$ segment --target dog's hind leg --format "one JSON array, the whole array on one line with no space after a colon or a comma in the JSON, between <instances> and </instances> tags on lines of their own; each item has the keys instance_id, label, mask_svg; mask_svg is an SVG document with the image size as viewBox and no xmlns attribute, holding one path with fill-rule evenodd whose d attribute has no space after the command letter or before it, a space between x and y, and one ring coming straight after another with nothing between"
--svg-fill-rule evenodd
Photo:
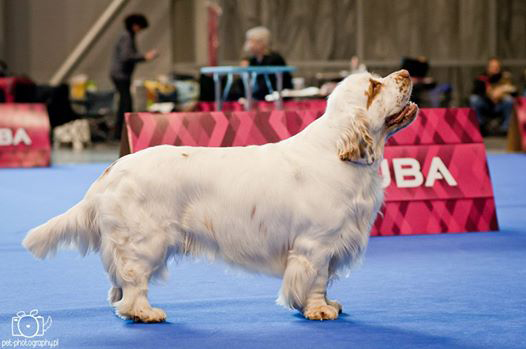
<instances>
[{"instance_id":1,"label":"dog's hind leg","mask_svg":"<svg viewBox=\"0 0 526 349\"><path fill-rule=\"evenodd\" d=\"M123 298L116 303L117 314L122 317L127 319L131 319L137 322L143 322L148 323L165 321L166 317L166 313L162 309L152 307L149 302L147 296L147 279L133 275L134 281L125 283L123 286ZM128 269L129 276L136 273L141 273L140 268L132 267L133 269Z\"/></svg>"},{"instance_id":2,"label":"dog's hind leg","mask_svg":"<svg viewBox=\"0 0 526 349\"><path fill-rule=\"evenodd\" d=\"M161 322L166 320L166 313L161 309L152 307L147 299L148 286L151 276L164 266L165 254L158 252L163 250L162 234L150 234L134 241L130 238L122 238L117 241L105 239L102 245L102 254L103 260L113 285L109 292L109 302L116 307L116 313L121 317L139 322ZM114 234L119 237L124 234Z\"/></svg>"},{"instance_id":3,"label":"dog's hind leg","mask_svg":"<svg viewBox=\"0 0 526 349\"><path fill-rule=\"evenodd\" d=\"M115 306L115 302L116 303L122 299L123 292L121 287L117 286L112 286L108 292L108 300L110 304L110 305Z\"/></svg>"},{"instance_id":4,"label":"dog's hind leg","mask_svg":"<svg viewBox=\"0 0 526 349\"><path fill-rule=\"evenodd\" d=\"M100 251L101 253L101 259L103 264L112 284L108 292L107 300L111 306L115 307L117 302L121 300L123 295L122 289L118 283L117 279L116 270L116 245L114 241L107 239L106 235L102 235Z\"/></svg>"},{"instance_id":5,"label":"dog's hind leg","mask_svg":"<svg viewBox=\"0 0 526 349\"><path fill-rule=\"evenodd\" d=\"M313 320L323 320L336 319L339 313L339 309L334 305L327 302L326 295L326 290L329 277L328 258L311 256L311 254L306 255L300 254L292 250L289 255L278 302L285 306L294 308L302 312L306 318Z\"/></svg>"}]
</instances>

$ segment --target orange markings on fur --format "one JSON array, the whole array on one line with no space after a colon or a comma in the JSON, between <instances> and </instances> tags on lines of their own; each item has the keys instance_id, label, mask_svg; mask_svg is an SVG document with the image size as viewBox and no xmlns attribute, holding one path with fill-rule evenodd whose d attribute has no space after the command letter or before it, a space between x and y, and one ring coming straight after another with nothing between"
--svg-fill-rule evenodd
<instances>
[{"instance_id":1,"label":"orange markings on fur","mask_svg":"<svg viewBox=\"0 0 526 349\"><path fill-rule=\"evenodd\" d=\"M214 237L215 240L215 232L214 227L212 222L208 216L205 216L204 220L204 224L206 228Z\"/></svg>"},{"instance_id":2,"label":"orange markings on fur","mask_svg":"<svg viewBox=\"0 0 526 349\"><path fill-rule=\"evenodd\" d=\"M373 152L373 146L374 148L373 140L369 132L369 125L367 119L362 115L358 115L354 127L349 128L345 134L344 134L342 143L343 145L339 152L339 156L341 160L357 160L361 158L365 158L369 152Z\"/></svg>"},{"instance_id":3,"label":"orange markings on fur","mask_svg":"<svg viewBox=\"0 0 526 349\"><path fill-rule=\"evenodd\" d=\"M118 160L116 160L105 169L102 174L99 178L100 179L105 176L111 171L112 167L116 164Z\"/></svg>"},{"instance_id":4,"label":"orange markings on fur","mask_svg":"<svg viewBox=\"0 0 526 349\"><path fill-rule=\"evenodd\" d=\"M368 98L367 103L367 109L368 109L376 97L379 93L382 87L382 83L372 79L369 79L370 81L369 87L365 94Z\"/></svg>"},{"instance_id":5,"label":"orange markings on fur","mask_svg":"<svg viewBox=\"0 0 526 349\"><path fill-rule=\"evenodd\" d=\"M398 85L399 91L400 92L405 92L409 87L409 79L398 75L399 76L395 76L394 78Z\"/></svg>"}]
</instances>

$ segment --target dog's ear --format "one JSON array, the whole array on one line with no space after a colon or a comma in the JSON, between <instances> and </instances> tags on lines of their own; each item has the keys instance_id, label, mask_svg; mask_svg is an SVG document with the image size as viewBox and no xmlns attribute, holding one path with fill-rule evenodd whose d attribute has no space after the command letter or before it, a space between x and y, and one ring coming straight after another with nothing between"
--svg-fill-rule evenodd
<instances>
[{"instance_id":1,"label":"dog's ear","mask_svg":"<svg viewBox=\"0 0 526 349\"><path fill-rule=\"evenodd\" d=\"M382 156L379 152L380 145L376 144L374 139L371 134L370 127L367 117L366 112L364 108L354 108L353 113L355 114L349 123L344 129L338 144L338 155L340 159L346 161L346 160L370 165Z\"/></svg>"},{"instance_id":2,"label":"dog's ear","mask_svg":"<svg viewBox=\"0 0 526 349\"><path fill-rule=\"evenodd\" d=\"M382 83L373 79L369 79L369 85L368 90L364 93L367 97L367 108L368 110L370 106L374 100L378 95L380 92L382 87Z\"/></svg>"}]
</instances>

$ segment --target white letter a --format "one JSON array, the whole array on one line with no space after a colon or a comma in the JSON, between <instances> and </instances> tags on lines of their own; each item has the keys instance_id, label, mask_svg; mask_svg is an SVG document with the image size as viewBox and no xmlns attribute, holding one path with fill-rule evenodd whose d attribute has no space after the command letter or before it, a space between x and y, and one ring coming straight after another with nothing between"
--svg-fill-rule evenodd
<instances>
[{"instance_id":1,"label":"white letter a","mask_svg":"<svg viewBox=\"0 0 526 349\"><path fill-rule=\"evenodd\" d=\"M29 136L25 130L26 129L21 128L16 131L13 141L13 145L17 145L21 142L22 142L27 145L31 145L32 142Z\"/></svg>"},{"instance_id":2,"label":"white letter a","mask_svg":"<svg viewBox=\"0 0 526 349\"><path fill-rule=\"evenodd\" d=\"M447 183L451 186L457 186L457 182L451 174L445 165L439 157L433 157L427 176L426 182L425 183L425 187L432 187L437 179L445 179Z\"/></svg>"}]
</instances>

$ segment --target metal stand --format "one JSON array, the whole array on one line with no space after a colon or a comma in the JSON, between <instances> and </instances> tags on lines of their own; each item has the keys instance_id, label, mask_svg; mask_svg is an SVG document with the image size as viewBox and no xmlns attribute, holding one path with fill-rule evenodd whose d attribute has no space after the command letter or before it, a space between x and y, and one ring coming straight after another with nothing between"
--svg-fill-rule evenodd
<instances>
[{"instance_id":1,"label":"metal stand","mask_svg":"<svg viewBox=\"0 0 526 349\"><path fill-rule=\"evenodd\" d=\"M245 67L238 67L224 66L222 67L204 67L200 69L203 74L212 74L214 79L215 99L215 109L219 111L223 106L223 102L227 97L233 83L233 78L234 74L240 75L243 83L246 101L245 110L250 110L253 103L253 91L252 86L256 81L258 74L264 74L267 85L271 84L267 74L275 74L276 78L276 83L278 98L275 102L276 109L283 109L282 88L283 90L283 74L294 72L297 68L289 66L267 66ZM227 82L223 93L221 93L221 75L227 75ZM269 89L272 93L272 88L270 85Z\"/></svg>"}]
</instances>

